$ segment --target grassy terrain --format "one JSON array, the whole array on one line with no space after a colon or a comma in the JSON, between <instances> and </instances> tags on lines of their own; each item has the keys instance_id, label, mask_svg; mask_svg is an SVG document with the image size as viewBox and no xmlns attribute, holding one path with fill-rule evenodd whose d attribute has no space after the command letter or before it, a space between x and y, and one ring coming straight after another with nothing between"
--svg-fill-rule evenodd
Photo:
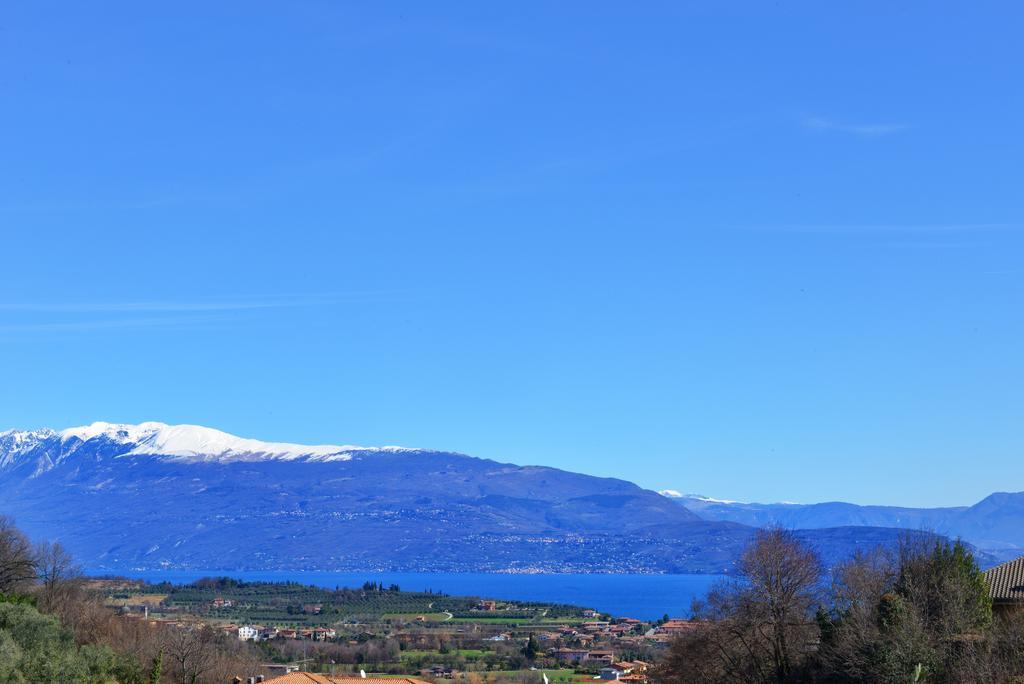
<instances>
[{"instance_id":1,"label":"grassy terrain","mask_svg":"<svg viewBox=\"0 0 1024 684\"><path fill-rule=\"evenodd\" d=\"M456 596L427 592L409 592L368 582L364 587L331 589L289 582L245 582L223 577L205 579L186 585L127 583L112 579L108 599L109 605L137 607L144 603L152 604L151 613L172 616L187 614L213 623L266 624L298 629L349 624L370 624L385 622L478 624L490 627L535 625L539 627L554 623L576 624L583 621L581 608L567 605L524 602L498 601L497 610L488 611L478 610L479 597ZM232 605L213 606L216 598Z\"/></svg>"},{"instance_id":2,"label":"grassy terrain","mask_svg":"<svg viewBox=\"0 0 1024 684\"><path fill-rule=\"evenodd\" d=\"M385 613L380 618L384 620L393 620L414 621L419 617L423 617L425 621L436 622L447 621L451 615L447 613L428 612L426 613Z\"/></svg>"},{"instance_id":3,"label":"grassy terrain","mask_svg":"<svg viewBox=\"0 0 1024 684\"><path fill-rule=\"evenodd\" d=\"M137 606L147 604L154 605L158 604L166 599L168 594L164 593L150 594L141 594L126 595L122 597L113 598L109 599L108 604L120 606L120 605Z\"/></svg>"},{"instance_id":4,"label":"grassy terrain","mask_svg":"<svg viewBox=\"0 0 1024 684\"><path fill-rule=\"evenodd\" d=\"M536 620L527 618L509 617L490 616L486 617L471 618L467 617L455 617L450 622L461 623L491 624L498 625L516 625L516 626L535 623Z\"/></svg>"},{"instance_id":5,"label":"grassy terrain","mask_svg":"<svg viewBox=\"0 0 1024 684\"><path fill-rule=\"evenodd\" d=\"M407 650L401 652L401 659L408 659L450 656L459 657L464 657L470 660L476 659L482 657L486 652L479 649L452 649L446 654L441 654L440 652L431 650Z\"/></svg>"},{"instance_id":6,"label":"grassy terrain","mask_svg":"<svg viewBox=\"0 0 1024 684\"><path fill-rule=\"evenodd\" d=\"M535 675L538 682L543 683L542 672L546 674L551 684L573 684L586 681L589 682L594 681L593 675L584 675L578 674L573 670L562 670L539 670L535 671L523 670L492 671L478 673L486 680L491 681L498 678L509 678L518 675L526 674Z\"/></svg>"}]
</instances>

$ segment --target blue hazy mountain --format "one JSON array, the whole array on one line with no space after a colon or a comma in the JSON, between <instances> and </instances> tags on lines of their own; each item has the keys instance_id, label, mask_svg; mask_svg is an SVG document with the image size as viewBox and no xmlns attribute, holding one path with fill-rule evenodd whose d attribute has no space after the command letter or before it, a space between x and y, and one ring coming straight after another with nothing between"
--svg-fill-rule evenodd
<instances>
[{"instance_id":1,"label":"blue hazy mountain","mask_svg":"<svg viewBox=\"0 0 1024 684\"><path fill-rule=\"evenodd\" d=\"M749 503L721 500L664 490L662 494L708 521L725 521L754 526L774 524L789 528L811 529L850 526L870 526L932 531L950 537L959 537L996 558L1012 558L1024 553L1024 492L1010 493L996 493L971 506L940 508L915 508L873 505L859 505L842 502L829 502L810 504L777 503L771 504Z\"/></svg>"},{"instance_id":2,"label":"blue hazy mountain","mask_svg":"<svg viewBox=\"0 0 1024 684\"><path fill-rule=\"evenodd\" d=\"M9 431L0 433L0 510L34 537L61 540L86 567L95 570L153 569L162 567L198 569L651 572L729 572L754 531L752 525L705 519L657 493L619 479L601 478L544 467L514 465L447 452L396 447L310 446L243 439L210 428L149 423L134 425L97 424L64 430ZM829 561L846 556L856 547L893 543L900 531L881 527L846 527L800 531Z\"/></svg>"}]
</instances>

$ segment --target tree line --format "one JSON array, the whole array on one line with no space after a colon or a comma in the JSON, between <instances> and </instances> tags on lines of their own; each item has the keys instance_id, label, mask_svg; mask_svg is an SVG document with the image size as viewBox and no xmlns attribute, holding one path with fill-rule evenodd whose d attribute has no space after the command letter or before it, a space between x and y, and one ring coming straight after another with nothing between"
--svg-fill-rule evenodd
<instances>
[{"instance_id":1,"label":"tree line","mask_svg":"<svg viewBox=\"0 0 1024 684\"><path fill-rule=\"evenodd\" d=\"M58 681L62 684L200 684L229 682L234 676L255 673L259 667L258 653L247 644L229 638L208 627L153 624L143 620L124 619L104 604L104 595L91 589L70 555L59 543L33 543L6 517L0 515L0 684L41 684Z\"/></svg>"},{"instance_id":2,"label":"tree line","mask_svg":"<svg viewBox=\"0 0 1024 684\"><path fill-rule=\"evenodd\" d=\"M742 556L740 577L719 584L693 606L693 629L675 639L658 670L658 679L666 684L819 682L824 683L955 683L990 684L1024 681L1024 612L995 616L983 574L966 544L931 535L909 535L895 548L860 552L827 573L815 552L789 532L778 528L760 531Z\"/></svg>"}]
</instances>

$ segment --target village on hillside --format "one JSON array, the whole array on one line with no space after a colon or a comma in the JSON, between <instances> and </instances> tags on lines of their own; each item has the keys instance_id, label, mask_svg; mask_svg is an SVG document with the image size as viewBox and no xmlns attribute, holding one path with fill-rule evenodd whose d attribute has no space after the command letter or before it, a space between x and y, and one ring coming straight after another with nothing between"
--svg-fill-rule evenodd
<instances>
[{"instance_id":1,"label":"village on hillside","mask_svg":"<svg viewBox=\"0 0 1024 684\"><path fill-rule=\"evenodd\" d=\"M291 583L248 583L224 578L201 580L188 585L150 584L137 580L115 579L93 580L106 595L108 604L128 619L174 628L208 627L228 637L252 643L262 656L262 671L272 674L307 671L353 676L362 671L390 676L405 675L441 680L464 679L475 682L511 680L524 673L541 672L552 681L565 684L574 680L648 682L648 669L675 636L695 627L690 621L665 618L652 623L629 617L613 617L589 608L406 591L369 582L357 589L325 589Z\"/></svg>"}]
</instances>

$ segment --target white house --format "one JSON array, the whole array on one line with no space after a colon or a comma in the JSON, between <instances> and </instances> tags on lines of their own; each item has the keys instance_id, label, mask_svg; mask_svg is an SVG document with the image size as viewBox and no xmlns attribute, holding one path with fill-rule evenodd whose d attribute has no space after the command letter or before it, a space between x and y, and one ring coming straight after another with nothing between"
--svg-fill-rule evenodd
<instances>
[{"instance_id":1,"label":"white house","mask_svg":"<svg viewBox=\"0 0 1024 684\"><path fill-rule=\"evenodd\" d=\"M259 639L260 631L257 627L250 625L247 625L238 627L238 639L241 640L246 641L250 640L255 641Z\"/></svg>"}]
</instances>

